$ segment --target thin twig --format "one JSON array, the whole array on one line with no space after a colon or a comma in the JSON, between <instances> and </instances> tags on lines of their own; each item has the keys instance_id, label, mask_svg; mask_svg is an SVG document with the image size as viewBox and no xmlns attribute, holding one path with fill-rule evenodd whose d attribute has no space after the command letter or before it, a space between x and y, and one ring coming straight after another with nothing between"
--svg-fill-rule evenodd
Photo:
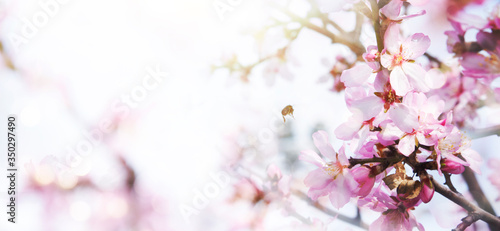
<instances>
[{"instance_id":1,"label":"thin twig","mask_svg":"<svg viewBox=\"0 0 500 231\"><path fill-rule=\"evenodd\" d=\"M499 218L492 214L475 205L461 195L454 192L444 186L431 177L432 182L436 192L437 192L458 205L465 209L470 213L478 213L479 219L487 222L491 226L500 227L500 218ZM494 230L499 230L497 229L491 229Z\"/></svg>"},{"instance_id":2,"label":"thin twig","mask_svg":"<svg viewBox=\"0 0 500 231\"><path fill-rule=\"evenodd\" d=\"M451 174L447 173L443 173L445 177L446 182L444 184L448 186L450 190L456 193L458 193L457 189L454 186L451 180Z\"/></svg>"},{"instance_id":3,"label":"thin twig","mask_svg":"<svg viewBox=\"0 0 500 231\"><path fill-rule=\"evenodd\" d=\"M468 216L467 216L462 219L462 223L461 223L454 229L451 231L463 231L468 227L478 220L479 220L480 217L479 214L475 213L469 213Z\"/></svg>"}]
</instances>

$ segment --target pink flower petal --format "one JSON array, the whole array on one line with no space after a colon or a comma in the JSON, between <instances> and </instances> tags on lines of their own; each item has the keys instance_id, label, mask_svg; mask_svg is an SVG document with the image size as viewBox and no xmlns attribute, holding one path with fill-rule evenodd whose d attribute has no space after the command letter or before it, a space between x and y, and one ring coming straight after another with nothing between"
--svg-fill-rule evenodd
<instances>
[{"instance_id":1,"label":"pink flower petal","mask_svg":"<svg viewBox=\"0 0 500 231\"><path fill-rule=\"evenodd\" d=\"M343 71L341 76L341 80L345 85L347 87L354 87L362 85L369 78L373 72L373 69L368 66L368 65L364 63L360 63L349 69Z\"/></svg>"},{"instance_id":2,"label":"pink flower petal","mask_svg":"<svg viewBox=\"0 0 500 231\"><path fill-rule=\"evenodd\" d=\"M401 67L397 66L392 70L392 71L390 75L390 82L392 87L395 91L397 95L401 96L405 96L409 91L413 90L413 89L406 75Z\"/></svg>"},{"instance_id":3,"label":"pink flower petal","mask_svg":"<svg viewBox=\"0 0 500 231\"><path fill-rule=\"evenodd\" d=\"M388 141L391 140L397 140L403 136L404 134L404 132L400 130L397 126L392 123L388 123L385 127L382 128L381 134L381 138Z\"/></svg>"},{"instance_id":4,"label":"pink flower petal","mask_svg":"<svg viewBox=\"0 0 500 231\"><path fill-rule=\"evenodd\" d=\"M400 139L398 146L398 150L403 154L407 156L408 156L414 151L416 147L415 136L413 135L408 135Z\"/></svg>"},{"instance_id":5,"label":"pink flower petal","mask_svg":"<svg viewBox=\"0 0 500 231\"><path fill-rule=\"evenodd\" d=\"M421 33L416 33L409 37L402 43L403 49L403 56L407 59L412 59L412 60L417 58L424 54L430 46L431 44L429 37Z\"/></svg>"},{"instance_id":6,"label":"pink flower petal","mask_svg":"<svg viewBox=\"0 0 500 231\"><path fill-rule=\"evenodd\" d=\"M427 203L432 199L434 192L435 191L433 187L430 186L432 186L432 182L430 182L429 178L427 178L423 180L422 185L422 189L420 193L420 197L422 200L422 202Z\"/></svg>"},{"instance_id":7,"label":"pink flower petal","mask_svg":"<svg viewBox=\"0 0 500 231\"><path fill-rule=\"evenodd\" d=\"M336 158L336 153L333 147L329 141L329 137L326 131L321 130L316 132L313 135L313 141L315 145L319 150L321 154L331 160L335 160Z\"/></svg>"},{"instance_id":8,"label":"pink flower petal","mask_svg":"<svg viewBox=\"0 0 500 231\"><path fill-rule=\"evenodd\" d=\"M352 170L352 174L354 178L358 183L360 185L358 193L358 196L364 197L368 195L373 187L375 182L375 178L373 177L369 177L370 171L370 169L365 167L359 167Z\"/></svg>"},{"instance_id":9,"label":"pink flower petal","mask_svg":"<svg viewBox=\"0 0 500 231\"><path fill-rule=\"evenodd\" d=\"M392 23L388 28L385 33L384 38L384 44L385 48L390 54L394 55L399 53L399 49L401 44L400 25L396 23ZM396 1L391 1L394 2L398 2Z\"/></svg>"},{"instance_id":10,"label":"pink flower petal","mask_svg":"<svg viewBox=\"0 0 500 231\"><path fill-rule=\"evenodd\" d=\"M345 144L343 144L340 148L338 153L337 160L337 161L341 163L340 164L344 165L348 165L349 163L349 162L346 156L345 151Z\"/></svg>"},{"instance_id":11,"label":"pink flower petal","mask_svg":"<svg viewBox=\"0 0 500 231\"><path fill-rule=\"evenodd\" d=\"M362 119L361 115L357 114L356 114L352 116L346 122L341 124L340 126L335 129L334 133L337 138L341 140L350 140L357 134L360 129L362 125Z\"/></svg>"},{"instance_id":12,"label":"pink flower petal","mask_svg":"<svg viewBox=\"0 0 500 231\"><path fill-rule=\"evenodd\" d=\"M391 1L381 9L380 8L380 12L390 19L396 19L400 14L401 8L403 4L403 1L399 0L395 0Z\"/></svg>"},{"instance_id":13,"label":"pink flower petal","mask_svg":"<svg viewBox=\"0 0 500 231\"><path fill-rule=\"evenodd\" d=\"M304 180L304 184L312 189L312 190L317 191L321 191L325 188L332 182L333 182L333 178L325 172L323 168L319 168L312 171L308 174ZM317 193L314 195L323 196L329 193L327 189L326 188L326 192Z\"/></svg>"},{"instance_id":14,"label":"pink flower petal","mask_svg":"<svg viewBox=\"0 0 500 231\"><path fill-rule=\"evenodd\" d=\"M315 152L311 150L304 150L306 151L301 151L301 155L299 155L299 160L305 161L313 164L320 168L324 166L325 165L325 161Z\"/></svg>"},{"instance_id":15,"label":"pink flower petal","mask_svg":"<svg viewBox=\"0 0 500 231\"><path fill-rule=\"evenodd\" d=\"M395 67L392 66L393 62L393 55L387 53L383 53L380 58L381 65L386 68L390 70L391 70Z\"/></svg>"},{"instance_id":16,"label":"pink flower petal","mask_svg":"<svg viewBox=\"0 0 500 231\"><path fill-rule=\"evenodd\" d=\"M433 68L428 71L427 72L425 76L425 81L427 85L428 86L432 89L436 89L441 88L445 84L447 79L445 75L437 68Z\"/></svg>"},{"instance_id":17,"label":"pink flower petal","mask_svg":"<svg viewBox=\"0 0 500 231\"><path fill-rule=\"evenodd\" d=\"M362 120L365 121L377 116L382 110L384 103L382 99L376 96L369 96L356 101L352 102L350 110L357 110L358 112L362 114Z\"/></svg>"},{"instance_id":18,"label":"pink flower petal","mask_svg":"<svg viewBox=\"0 0 500 231\"><path fill-rule=\"evenodd\" d=\"M481 174L481 170L480 167L482 160L481 156L474 150L469 148L461 152L462 155L470 165L469 167L475 172L479 174Z\"/></svg>"},{"instance_id":19,"label":"pink flower petal","mask_svg":"<svg viewBox=\"0 0 500 231\"><path fill-rule=\"evenodd\" d=\"M267 175L271 178L275 178L279 179L283 176L282 175L281 171L277 165L273 164L272 164L268 166L267 171Z\"/></svg>"},{"instance_id":20,"label":"pink flower petal","mask_svg":"<svg viewBox=\"0 0 500 231\"><path fill-rule=\"evenodd\" d=\"M418 115L416 114L414 110L412 110L405 105L403 104L399 104L394 108L389 110L389 114L396 126L404 132L409 133L413 132L413 130L419 127Z\"/></svg>"},{"instance_id":21,"label":"pink flower petal","mask_svg":"<svg viewBox=\"0 0 500 231\"><path fill-rule=\"evenodd\" d=\"M332 189L332 193L330 193L329 198L332 204L335 208L339 209L349 202L351 197L352 195L353 197L353 187L354 189L358 186L354 179L346 179L343 175L339 175L335 181L334 183L334 187Z\"/></svg>"},{"instance_id":22,"label":"pink flower petal","mask_svg":"<svg viewBox=\"0 0 500 231\"><path fill-rule=\"evenodd\" d=\"M431 89L426 85L425 80L426 72L419 64L407 62L402 63L402 68L404 72L408 78L408 80L411 84L412 87L421 92L427 92Z\"/></svg>"}]
</instances>

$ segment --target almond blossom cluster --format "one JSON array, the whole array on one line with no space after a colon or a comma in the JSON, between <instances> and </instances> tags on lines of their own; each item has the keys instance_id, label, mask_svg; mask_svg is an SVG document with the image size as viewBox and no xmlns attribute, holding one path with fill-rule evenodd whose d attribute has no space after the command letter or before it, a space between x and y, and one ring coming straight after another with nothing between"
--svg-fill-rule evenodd
<instances>
[{"instance_id":1,"label":"almond blossom cluster","mask_svg":"<svg viewBox=\"0 0 500 231\"><path fill-rule=\"evenodd\" d=\"M319 131L313 134L314 143L324 159L313 151L302 151L299 159L314 164L317 168L308 174L304 181L311 199L315 200L326 195L335 208L341 208L353 199L357 199L358 206L381 212L380 217L370 226L370 230L411 230L415 227L424 231L423 227L410 212L420 204L430 202L434 194L436 181L432 179L431 172L436 171L448 181L450 174L462 174L467 166L476 173L480 173L479 165L481 161L480 155L470 148L470 140L459 130L464 118L460 118L459 123L454 121L453 108L462 101L478 96L477 88L490 83L499 75L500 36L498 8L483 27L467 27L462 23L452 21L455 30L447 32L448 38L448 50L460 58L462 68L457 77L462 81L473 80L468 86L462 85L460 90L454 97L458 98L454 107L445 107L447 98L437 92L453 84L447 82L446 75L455 76L453 73L427 65L420 64L417 59L425 54L431 43L429 37L421 33L416 33L406 37L401 36L400 23L409 17L399 15L404 1L391 1L381 9L382 25L386 25L385 30L379 30L381 42L377 45L369 46L363 55L364 61L343 72L340 78L345 86L345 101L352 115L335 130L335 136L345 144L337 151L331 146L328 134L324 131ZM472 28L480 30L477 34L477 42L466 43L464 37L465 31ZM472 93L465 100L459 97L470 88ZM482 81L483 85L476 85L474 79ZM405 169L413 169L408 174Z\"/></svg>"},{"instance_id":2,"label":"almond blossom cluster","mask_svg":"<svg viewBox=\"0 0 500 231\"><path fill-rule=\"evenodd\" d=\"M371 230L424 230L424 226L412 212L423 204L430 203L437 192L456 204L468 215L456 226L456 230L464 230L479 220L485 221L491 230L500 230L500 221L489 204L480 198L485 195L476 195L479 190L471 189L471 195L457 191L451 179L452 175L462 175L469 187L479 187L474 174L481 174L482 156L471 148L471 140L465 132L474 128L473 122L478 118L478 108L500 103L500 86L497 82L500 72L500 6L496 5L489 16L482 17L465 14L466 4L482 4L484 1L444 1L448 9L442 9L454 29L443 33L448 39L442 44L453 55L452 60L441 61L430 48L432 39L427 35L418 31L409 31L406 22L426 15L427 11L412 7L431 5L431 0L342 0L336 1L306 0L310 7L308 14L296 14L292 11L280 9L288 21L279 19L265 28L283 29L287 43L273 55L262 56L253 64L228 63L220 66L233 73L244 72L245 83L251 81L254 67L263 66L262 76L268 84L277 82L276 76L281 76L290 81L294 68L290 68L295 39L300 38L304 28L328 37L333 44L342 44L349 52L334 55L334 62L322 59L326 70L317 83L333 83L329 89L333 92L343 94L350 116L332 132L316 129L311 138L317 150L306 150L301 152L297 159L309 166L309 170L301 180L306 189L298 187L293 178L283 177L277 165L268 165L266 182L245 179L238 183L235 198L241 199L245 192L254 192L247 198L253 205L264 204L266 209L275 202L285 202L289 214L308 224L318 224L315 216L300 213L293 198L304 196L311 206L347 223ZM340 209L351 203L362 209L370 210L380 213L379 217L370 224L363 224L359 210L357 218L351 219L326 208L325 201L329 201L335 209ZM349 32L331 16L343 12L355 12L355 28ZM367 25L375 35L373 43L364 41L361 32ZM264 224L263 218L252 219L251 227ZM493 174L488 177L497 189L500 184ZM334 147L332 138L343 143L338 147ZM282 115L287 110L294 110L291 104L283 108ZM469 203L471 196L479 205ZM241 184L253 190L242 190ZM499 163L492 162L493 169ZM323 221L321 228L329 223ZM245 160L238 158L239 164Z\"/></svg>"}]
</instances>

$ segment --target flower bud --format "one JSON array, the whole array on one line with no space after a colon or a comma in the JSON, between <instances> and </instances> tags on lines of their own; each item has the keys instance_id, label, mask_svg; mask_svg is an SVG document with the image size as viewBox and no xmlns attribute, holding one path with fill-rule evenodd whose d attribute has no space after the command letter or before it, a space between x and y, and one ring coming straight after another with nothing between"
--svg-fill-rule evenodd
<instances>
[{"instance_id":1,"label":"flower bud","mask_svg":"<svg viewBox=\"0 0 500 231\"><path fill-rule=\"evenodd\" d=\"M447 158L445 160L444 158L444 163L442 163L441 168L442 171L447 172L453 174L461 174L465 169L465 167L461 164Z\"/></svg>"}]
</instances>

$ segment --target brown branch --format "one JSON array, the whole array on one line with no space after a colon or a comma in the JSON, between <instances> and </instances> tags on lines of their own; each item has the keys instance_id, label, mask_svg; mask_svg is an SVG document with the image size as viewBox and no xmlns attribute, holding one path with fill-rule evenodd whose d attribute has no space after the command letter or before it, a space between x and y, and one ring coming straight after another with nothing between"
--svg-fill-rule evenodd
<instances>
[{"instance_id":1,"label":"brown branch","mask_svg":"<svg viewBox=\"0 0 500 231\"><path fill-rule=\"evenodd\" d=\"M479 214L475 213L469 213L468 216L467 216L462 219L462 223L461 223L454 229L451 231L463 231L468 227L478 220L479 220L480 217Z\"/></svg>"},{"instance_id":2,"label":"brown branch","mask_svg":"<svg viewBox=\"0 0 500 231\"><path fill-rule=\"evenodd\" d=\"M372 158L361 159L353 158L349 158L349 160L350 166L348 167L353 167L359 164L361 165L369 163L380 163L388 161L388 159L386 158L374 157Z\"/></svg>"},{"instance_id":3,"label":"brown branch","mask_svg":"<svg viewBox=\"0 0 500 231\"><path fill-rule=\"evenodd\" d=\"M475 205L461 195L454 192L444 186L431 177L432 182L436 192L440 194L465 209L470 213L476 213L480 220L487 222L491 226L496 227L500 227L500 218L499 218L492 214ZM497 229L491 229L494 230L499 230Z\"/></svg>"},{"instance_id":4,"label":"brown branch","mask_svg":"<svg viewBox=\"0 0 500 231\"><path fill-rule=\"evenodd\" d=\"M458 193L457 189L454 186L451 180L451 174L449 173L443 173L445 177L446 182L443 184L447 185L450 190L456 193Z\"/></svg>"},{"instance_id":5,"label":"brown branch","mask_svg":"<svg viewBox=\"0 0 500 231\"><path fill-rule=\"evenodd\" d=\"M371 5L372 15L373 24L376 36L378 51L381 53L384 47L383 38L381 34L381 29L379 13L379 7L377 3L377 0L372 0L370 1Z\"/></svg>"},{"instance_id":6,"label":"brown branch","mask_svg":"<svg viewBox=\"0 0 500 231\"><path fill-rule=\"evenodd\" d=\"M468 186L468 188L474 199L478 204L478 206L482 209L483 209L489 213L496 216L496 214L492 206L486 197L478 182L476 177L474 173L469 167L465 167L465 169L462 175ZM489 223L490 230L498 230L500 229L500 225L496 225L494 226L490 224Z\"/></svg>"}]
</instances>

